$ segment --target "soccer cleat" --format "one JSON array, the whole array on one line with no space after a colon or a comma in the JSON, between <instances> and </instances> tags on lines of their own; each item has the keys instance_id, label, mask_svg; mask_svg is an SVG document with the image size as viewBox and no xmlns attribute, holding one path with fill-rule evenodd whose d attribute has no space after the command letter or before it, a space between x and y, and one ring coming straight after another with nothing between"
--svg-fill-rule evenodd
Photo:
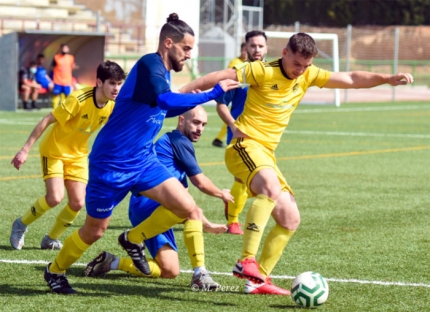
<instances>
[{"instance_id":1,"label":"soccer cleat","mask_svg":"<svg viewBox=\"0 0 430 312\"><path fill-rule=\"evenodd\" d=\"M244 260L238 260L238 261L233 269L233 275L239 278L248 279L253 282L256 283L260 283L260 284L265 282L265 279L259 270L259 265L256 261L255 258L248 258Z\"/></svg>"},{"instance_id":2,"label":"soccer cleat","mask_svg":"<svg viewBox=\"0 0 430 312\"><path fill-rule=\"evenodd\" d=\"M68 280L65 274L58 274L52 273L49 271L49 267L52 263L49 263L45 270L44 274L44 278L51 290L57 294L72 295L77 293L69 284Z\"/></svg>"},{"instance_id":3,"label":"soccer cleat","mask_svg":"<svg viewBox=\"0 0 430 312\"><path fill-rule=\"evenodd\" d=\"M244 290L245 294L254 294L279 295L288 296L292 294L289 290L281 288L272 284L270 277L266 277L266 282L258 284L256 284L248 280L245 285Z\"/></svg>"},{"instance_id":4,"label":"soccer cleat","mask_svg":"<svg viewBox=\"0 0 430 312\"><path fill-rule=\"evenodd\" d=\"M59 240L55 239L52 239L46 234L42 240L41 243L41 249L59 250L61 249L63 245L62 244Z\"/></svg>"},{"instance_id":5,"label":"soccer cleat","mask_svg":"<svg viewBox=\"0 0 430 312\"><path fill-rule=\"evenodd\" d=\"M28 230L28 227L22 223L21 218L17 218L13 223L10 238L10 242L13 248L17 250L21 250L24 245L24 242L25 234Z\"/></svg>"},{"instance_id":6,"label":"soccer cleat","mask_svg":"<svg viewBox=\"0 0 430 312\"><path fill-rule=\"evenodd\" d=\"M131 242L127 240L127 235L128 231L121 234L118 238L119 243L132 259L135 266L139 271L145 275L150 276L150 269L144 253L145 245L143 241L141 244L136 244Z\"/></svg>"},{"instance_id":7,"label":"soccer cleat","mask_svg":"<svg viewBox=\"0 0 430 312\"><path fill-rule=\"evenodd\" d=\"M217 290L220 286L221 285L214 281L207 271L201 271L201 272L195 275L193 275L191 283L191 287L195 290L197 288L203 290Z\"/></svg>"},{"instance_id":8,"label":"soccer cleat","mask_svg":"<svg viewBox=\"0 0 430 312\"><path fill-rule=\"evenodd\" d=\"M109 252L103 251L97 257L87 264L87 266L84 272L84 275L90 277L94 277L102 275L104 276L105 275L111 270L110 265L115 259L115 256Z\"/></svg>"},{"instance_id":9,"label":"soccer cleat","mask_svg":"<svg viewBox=\"0 0 430 312\"><path fill-rule=\"evenodd\" d=\"M222 141L218 139L214 139L212 143L212 145L218 147L222 147L220 148L224 147L224 145L223 141Z\"/></svg>"},{"instance_id":10,"label":"soccer cleat","mask_svg":"<svg viewBox=\"0 0 430 312\"><path fill-rule=\"evenodd\" d=\"M237 235L242 235L244 234L241 228L239 223L233 223L226 226L228 227L226 234L227 233Z\"/></svg>"}]
</instances>

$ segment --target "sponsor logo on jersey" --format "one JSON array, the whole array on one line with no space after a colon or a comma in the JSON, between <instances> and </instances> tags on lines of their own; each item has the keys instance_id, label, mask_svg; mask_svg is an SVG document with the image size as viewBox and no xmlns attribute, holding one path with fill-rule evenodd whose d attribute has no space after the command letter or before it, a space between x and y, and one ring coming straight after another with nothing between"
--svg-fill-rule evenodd
<instances>
[{"instance_id":1,"label":"sponsor logo on jersey","mask_svg":"<svg viewBox=\"0 0 430 312\"><path fill-rule=\"evenodd\" d=\"M274 90L278 90L278 85L276 84L270 87L272 88L270 89Z\"/></svg>"},{"instance_id":2,"label":"sponsor logo on jersey","mask_svg":"<svg viewBox=\"0 0 430 312\"><path fill-rule=\"evenodd\" d=\"M88 114L84 114L81 118L84 119L89 119L89 118Z\"/></svg>"},{"instance_id":3,"label":"sponsor logo on jersey","mask_svg":"<svg viewBox=\"0 0 430 312\"><path fill-rule=\"evenodd\" d=\"M99 118L99 125L100 125L108 118L104 116L103 116Z\"/></svg>"},{"instance_id":4,"label":"sponsor logo on jersey","mask_svg":"<svg viewBox=\"0 0 430 312\"><path fill-rule=\"evenodd\" d=\"M159 125L163 123L164 119L164 118L166 114L162 112L157 113L159 114L151 115L150 118L145 122L151 122L155 124L159 124Z\"/></svg>"}]
</instances>

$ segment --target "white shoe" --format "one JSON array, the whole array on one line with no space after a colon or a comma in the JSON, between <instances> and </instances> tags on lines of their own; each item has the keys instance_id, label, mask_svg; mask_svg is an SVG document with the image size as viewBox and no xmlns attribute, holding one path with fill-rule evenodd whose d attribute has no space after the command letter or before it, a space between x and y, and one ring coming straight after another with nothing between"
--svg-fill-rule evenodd
<instances>
[{"instance_id":1,"label":"white shoe","mask_svg":"<svg viewBox=\"0 0 430 312\"><path fill-rule=\"evenodd\" d=\"M21 218L19 217L13 222L12 229L10 237L10 242L13 248L17 250L21 250L24 245L24 243L25 233L28 231L28 227L22 223Z\"/></svg>"},{"instance_id":2,"label":"white shoe","mask_svg":"<svg viewBox=\"0 0 430 312\"><path fill-rule=\"evenodd\" d=\"M62 244L59 240L55 239L51 239L48 235L45 235L41 242L41 249L48 249L55 250L59 250L61 249L63 245Z\"/></svg>"}]
</instances>

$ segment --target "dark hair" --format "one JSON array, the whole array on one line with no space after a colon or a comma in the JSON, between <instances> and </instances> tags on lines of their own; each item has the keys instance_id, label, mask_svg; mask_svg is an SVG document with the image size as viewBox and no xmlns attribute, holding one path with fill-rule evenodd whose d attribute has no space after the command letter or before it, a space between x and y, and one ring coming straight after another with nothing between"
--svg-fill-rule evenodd
<instances>
[{"instance_id":1,"label":"dark hair","mask_svg":"<svg viewBox=\"0 0 430 312\"><path fill-rule=\"evenodd\" d=\"M241 45L241 51L246 45L246 44L244 41Z\"/></svg>"},{"instance_id":2,"label":"dark hair","mask_svg":"<svg viewBox=\"0 0 430 312\"><path fill-rule=\"evenodd\" d=\"M97 69L97 78L98 78L103 82L104 82L108 79L110 79L114 81L120 81L125 80L126 75L122 68L116 63L108 60L101 63L100 63Z\"/></svg>"},{"instance_id":3,"label":"dark hair","mask_svg":"<svg viewBox=\"0 0 430 312\"><path fill-rule=\"evenodd\" d=\"M30 61L29 63L29 67L36 66L37 65L35 61Z\"/></svg>"},{"instance_id":4,"label":"dark hair","mask_svg":"<svg viewBox=\"0 0 430 312\"><path fill-rule=\"evenodd\" d=\"M290 50L295 54L298 53L302 55L305 59L309 59L314 57L318 54L318 50L316 44L314 40L310 35L303 33L297 33L292 36L289 40L287 44L286 48Z\"/></svg>"},{"instance_id":5,"label":"dark hair","mask_svg":"<svg viewBox=\"0 0 430 312\"><path fill-rule=\"evenodd\" d=\"M37 59L44 58L45 57L43 53L41 53L37 55Z\"/></svg>"},{"instance_id":6,"label":"dark hair","mask_svg":"<svg viewBox=\"0 0 430 312\"><path fill-rule=\"evenodd\" d=\"M175 13L171 13L167 19L167 21L161 29L159 38L161 43L165 38L171 38L175 43L181 41L186 33L187 33L194 37L194 33L191 27L183 21L179 19L178 15Z\"/></svg>"},{"instance_id":7,"label":"dark hair","mask_svg":"<svg viewBox=\"0 0 430 312\"><path fill-rule=\"evenodd\" d=\"M69 46L65 43L61 43L60 46L60 48L62 48L66 46Z\"/></svg>"},{"instance_id":8,"label":"dark hair","mask_svg":"<svg viewBox=\"0 0 430 312\"><path fill-rule=\"evenodd\" d=\"M248 42L248 40L254 37L259 36L263 36L267 42L267 37L265 33L265 32L257 30L252 30L254 31L251 31L247 33L246 33L245 37L245 41Z\"/></svg>"}]
</instances>

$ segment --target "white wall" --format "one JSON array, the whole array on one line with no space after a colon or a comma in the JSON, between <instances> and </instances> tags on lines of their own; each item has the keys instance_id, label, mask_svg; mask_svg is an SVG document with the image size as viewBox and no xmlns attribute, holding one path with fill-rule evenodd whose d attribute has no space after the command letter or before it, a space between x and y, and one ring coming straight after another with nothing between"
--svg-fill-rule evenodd
<instances>
[{"instance_id":1,"label":"white wall","mask_svg":"<svg viewBox=\"0 0 430 312\"><path fill-rule=\"evenodd\" d=\"M192 57L196 57L198 53L199 23L200 25L200 0L188 0L184 1L174 0L147 0L146 7L146 25L147 25L145 33L146 37L146 53L156 52L158 45L158 38L161 27L165 24L170 13L177 13L180 19L187 23L193 30L195 34L195 44L192 53Z\"/></svg>"}]
</instances>

